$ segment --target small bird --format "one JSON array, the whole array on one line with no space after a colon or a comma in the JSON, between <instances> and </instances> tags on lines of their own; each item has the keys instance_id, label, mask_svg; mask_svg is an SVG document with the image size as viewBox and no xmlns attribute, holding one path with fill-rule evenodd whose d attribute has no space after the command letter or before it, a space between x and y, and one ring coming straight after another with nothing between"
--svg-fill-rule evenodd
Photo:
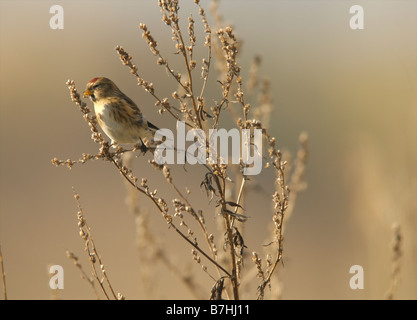
<instances>
[{"instance_id":1,"label":"small bird","mask_svg":"<svg viewBox=\"0 0 417 320\"><path fill-rule=\"evenodd\" d=\"M113 147L117 144L136 144L141 143L141 147L146 149L142 139L147 138L151 140L158 129L159 128L147 121L137 105L116 86L114 82L105 77L97 77L89 81L84 92L84 98L89 97L93 103L96 116L99 124L104 132L111 140Z\"/></svg>"}]
</instances>

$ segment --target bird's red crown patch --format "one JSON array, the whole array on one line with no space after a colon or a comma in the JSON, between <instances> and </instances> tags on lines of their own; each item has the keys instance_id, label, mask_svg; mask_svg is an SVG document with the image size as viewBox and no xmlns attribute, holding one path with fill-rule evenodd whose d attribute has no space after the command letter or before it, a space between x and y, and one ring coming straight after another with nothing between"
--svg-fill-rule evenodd
<instances>
[{"instance_id":1,"label":"bird's red crown patch","mask_svg":"<svg viewBox=\"0 0 417 320\"><path fill-rule=\"evenodd\" d=\"M98 79L98 77L94 78L93 79L89 81L89 83L93 83L97 81Z\"/></svg>"}]
</instances>

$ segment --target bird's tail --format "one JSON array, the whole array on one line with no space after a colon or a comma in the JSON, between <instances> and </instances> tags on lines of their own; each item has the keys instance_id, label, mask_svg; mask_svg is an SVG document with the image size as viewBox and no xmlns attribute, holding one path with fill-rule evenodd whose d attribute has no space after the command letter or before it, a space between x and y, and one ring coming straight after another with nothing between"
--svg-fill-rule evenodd
<instances>
[{"instance_id":1,"label":"bird's tail","mask_svg":"<svg viewBox=\"0 0 417 320\"><path fill-rule=\"evenodd\" d=\"M148 128L150 132L154 132L155 133L158 129L159 131L159 128L151 123L151 122L148 121L147 124L148 124Z\"/></svg>"},{"instance_id":2,"label":"bird's tail","mask_svg":"<svg viewBox=\"0 0 417 320\"><path fill-rule=\"evenodd\" d=\"M175 150L173 151L177 152L177 148L174 145L174 141L168 137L164 136L161 140L155 141L155 134L160 129L148 121L148 127L147 134L143 142L145 146L146 151L150 151L155 157L155 151L159 145L165 142L169 142L167 144L172 146L167 149Z\"/></svg>"},{"instance_id":3,"label":"bird's tail","mask_svg":"<svg viewBox=\"0 0 417 320\"><path fill-rule=\"evenodd\" d=\"M149 151L153 154L154 154L157 147L161 144L166 141L166 139L168 138L164 137L161 142L160 140L156 141L155 136L156 132L161 128L159 128L150 122L148 120L147 124L147 128L146 135L142 141L142 142L144 146L144 150Z\"/></svg>"}]
</instances>

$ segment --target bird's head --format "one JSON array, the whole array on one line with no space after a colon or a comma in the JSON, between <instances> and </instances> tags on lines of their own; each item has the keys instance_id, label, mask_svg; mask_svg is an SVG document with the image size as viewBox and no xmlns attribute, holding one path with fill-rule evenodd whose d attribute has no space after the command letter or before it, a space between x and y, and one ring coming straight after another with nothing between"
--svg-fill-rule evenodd
<instances>
[{"instance_id":1,"label":"bird's head","mask_svg":"<svg viewBox=\"0 0 417 320\"><path fill-rule=\"evenodd\" d=\"M86 89L84 92L84 98L89 97L94 103L102 99L113 96L120 91L116 85L109 79L104 77L97 77L90 80L87 84Z\"/></svg>"}]
</instances>

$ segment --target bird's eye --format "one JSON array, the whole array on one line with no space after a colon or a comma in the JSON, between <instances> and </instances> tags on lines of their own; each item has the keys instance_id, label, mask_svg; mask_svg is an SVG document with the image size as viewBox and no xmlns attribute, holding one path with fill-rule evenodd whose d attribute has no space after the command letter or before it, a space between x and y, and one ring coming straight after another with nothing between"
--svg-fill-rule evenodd
<instances>
[{"instance_id":1,"label":"bird's eye","mask_svg":"<svg viewBox=\"0 0 417 320\"><path fill-rule=\"evenodd\" d=\"M98 84L96 85L95 86L94 84L93 89L97 89L100 85Z\"/></svg>"}]
</instances>

